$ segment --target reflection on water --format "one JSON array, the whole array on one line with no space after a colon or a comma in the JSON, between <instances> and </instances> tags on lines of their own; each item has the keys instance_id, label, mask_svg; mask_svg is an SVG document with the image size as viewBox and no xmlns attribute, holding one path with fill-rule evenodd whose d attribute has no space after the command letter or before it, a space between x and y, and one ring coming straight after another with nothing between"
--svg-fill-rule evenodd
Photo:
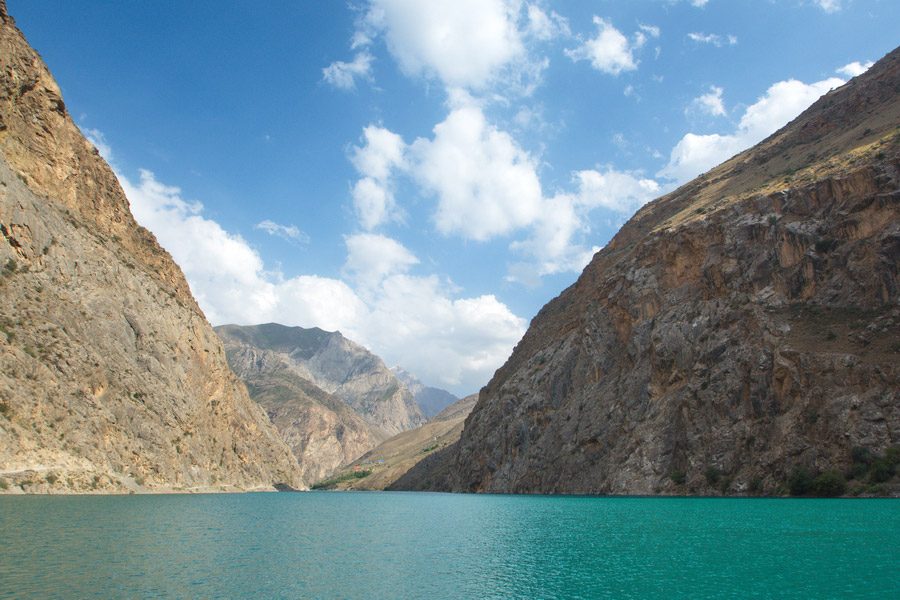
<instances>
[{"instance_id":1,"label":"reflection on water","mask_svg":"<svg viewBox=\"0 0 900 600\"><path fill-rule=\"evenodd\" d=\"M809 500L609 498L380 493L312 492L306 493L212 495L0 497L0 597L43 598L392 598L595 598L900 597L900 500Z\"/></svg>"}]
</instances>

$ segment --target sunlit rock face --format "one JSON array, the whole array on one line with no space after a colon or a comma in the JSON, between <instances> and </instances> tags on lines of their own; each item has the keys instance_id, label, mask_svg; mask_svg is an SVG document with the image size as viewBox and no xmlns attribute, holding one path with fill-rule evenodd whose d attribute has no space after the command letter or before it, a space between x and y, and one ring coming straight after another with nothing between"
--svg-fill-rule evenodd
<instances>
[{"instance_id":1,"label":"sunlit rock face","mask_svg":"<svg viewBox=\"0 0 900 600\"><path fill-rule=\"evenodd\" d=\"M197 305L179 268L151 234L134 221L126 198L111 169L73 123L54 80L36 52L31 49L0 2L0 272L0 492L86 492L247 490L302 485L301 473L292 454L259 405L251 401L244 386L229 369L222 345Z\"/></svg>"},{"instance_id":2,"label":"sunlit rock face","mask_svg":"<svg viewBox=\"0 0 900 600\"><path fill-rule=\"evenodd\" d=\"M485 387L457 445L418 467L432 470L417 477L421 488L459 491L638 494L782 494L792 471L852 470L854 449L881 455L900 440L900 135L900 52L894 51L863 75L822 97L810 109L766 140L639 211L585 269L578 281L542 309L506 364ZM897 477L882 484L897 491ZM872 482L857 473L861 486Z\"/></svg>"}]
</instances>

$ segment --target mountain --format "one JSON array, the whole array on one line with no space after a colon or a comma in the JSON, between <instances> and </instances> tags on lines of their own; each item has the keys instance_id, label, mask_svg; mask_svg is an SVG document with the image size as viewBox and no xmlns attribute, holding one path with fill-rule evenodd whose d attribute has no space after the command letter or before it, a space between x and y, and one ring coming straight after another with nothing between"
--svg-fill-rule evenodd
<instances>
[{"instance_id":1,"label":"mountain","mask_svg":"<svg viewBox=\"0 0 900 600\"><path fill-rule=\"evenodd\" d=\"M269 351L281 361L290 371L328 393L341 399L366 422L374 427L382 439L416 427L426 422L412 394L390 371L381 359L362 346L345 338L340 332L327 332L317 328L288 327L274 323L252 326L223 325L214 329L229 347Z\"/></svg>"},{"instance_id":2,"label":"mountain","mask_svg":"<svg viewBox=\"0 0 900 600\"><path fill-rule=\"evenodd\" d=\"M725 494L842 493L845 480L852 493L897 493L900 432L900 76L900 48L860 76L822 97L800 116L766 140L641 209L591 261L578 280L539 312L509 359L483 390L458 443L419 467L416 488L479 492L626 494Z\"/></svg>"},{"instance_id":3,"label":"mountain","mask_svg":"<svg viewBox=\"0 0 900 600\"><path fill-rule=\"evenodd\" d=\"M459 440L465 419L471 411L477 399L477 395L470 395L448 407L418 428L401 433L385 441L353 462L334 478L319 485L331 489L376 491L390 489L414 467L421 462L427 461L436 451L450 446ZM400 485L403 490L411 484L407 482Z\"/></svg>"},{"instance_id":4,"label":"mountain","mask_svg":"<svg viewBox=\"0 0 900 600\"><path fill-rule=\"evenodd\" d=\"M434 387L426 386L413 374L397 366L390 369L397 379L407 386L407 387L413 394L423 414L430 419L446 408L456 403L459 399L446 390Z\"/></svg>"},{"instance_id":5,"label":"mountain","mask_svg":"<svg viewBox=\"0 0 900 600\"><path fill-rule=\"evenodd\" d=\"M195 301L180 269L150 233L135 222L116 176L72 122L55 81L36 52L31 49L0 2L0 262L0 491L55 492L273 489L274 485L302 486L302 476L291 453L259 405L253 402L227 364L223 347Z\"/></svg>"},{"instance_id":6,"label":"mountain","mask_svg":"<svg viewBox=\"0 0 900 600\"><path fill-rule=\"evenodd\" d=\"M249 332L235 326L226 326L216 329L224 343L228 363L235 373L246 385L252 399L260 403L293 452L300 466L305 484L311 484L324 478L373 448L388 436L366 422L340 398L326 392L292 370L293 360L285 357L285 353L261 347L246 341L253 338L259 344L265 336L256 331ZM320 339L326 332L305 330L296 333L295 339L311 331L313 339ZM286 329L276 325L272 332Z\"/></svg>"}]
</instances>

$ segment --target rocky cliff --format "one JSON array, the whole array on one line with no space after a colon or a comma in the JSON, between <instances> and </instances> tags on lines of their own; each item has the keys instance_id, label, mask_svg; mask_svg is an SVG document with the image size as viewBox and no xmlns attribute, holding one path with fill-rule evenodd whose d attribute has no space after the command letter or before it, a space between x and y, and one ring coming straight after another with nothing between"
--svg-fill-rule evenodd
<instances>
[{"instance_id":1,"label":"rocky cliff","mask_svg":"<svg viewBox=\"0 0 900 600\"><path fill-rule=\"evenodd\" d=\"M482 391L458 444L420 467L419 487L460 491L629 494L744 493L758 494L801 493L818 472L849 483L847 490L886 493L900 488L895 474L900 442L900 77L900 49L846 85L823 96L806 112L768 139L640 210L590 263L576 283L541 310L508 361Z\"/></svg>"},{"instance_id":2,"label":"rocky cliff","mask_svg":"<svg viewBox=\"0 0 900 600\"><path fill-rule=\"evenodd\" d=\"M458 402L459 398L447 391L442 389L424 385L415 374L409 372L398 366L394 366L390 369L397 379L403 383L413 394L420 409L425 417L431 419L450 406Z\"/></svg>"},{"instance_id":3,"label":"rocky cliff","mask_svg":"<svg viewBox=\"0 0 900 600\"><path fill-rule=\"evenodd\" d=\"M381 359L362 346L346 338L339 332L327 332L317 328L288 327L273 323L246 327L231 325L217 327L216 331L230 349L229 355L237 357L240 349L250 350L252 354L265 350L272 359L280 361L287 369L321 389L341 399L361 418L375 428L379 440L419 426L426 420L421 413L411 392L394 376ZM243 372L244 367L236 364L236 368Z\"/></svg>"},{"instance_id":4,"label":"rocky cliff","mask_svg":"<svg viewBox=\"0 0 900 600\"><path fill-rule=\"evenodd\" d=\"M30 48L0 0L0 272L0 491L117 491L243 489L270 488L276 484L298 486L303 482L295 460L265 414L227 366L223 347L194 300L181 271L149 232L136 224L115 175L73 123L54 80L36 52Z\"/></svg>"},{"instance_id":5,"label":"rocky cliff","mask_svg":"<svg viewBox=\"0 0 900 600\"><path fill-rule=\"evenodd\" d=\"M415 429L403 432L384 441L372 450L362 455L331 479L317 484L321 487L328 489L377 491L394 488L396 481L403 480L396 489L426 489L425 481L417 481L414 475L407 477L407 473L422 462L428 461L434 454L458 441L462 432L464 421L475 405L478 395L471 395L446 408L423 425Z\"/></svg>"},{"instance_id":6,"label":"rocky cliff","mask_svg":"<svg viewBox=\"0 0 900 600\"><path fill-rule=\"evenodd\" d=\"M326 392L291 369L293 362L278 351L247 343L248 336L240 335L245 328L226 326L217 329L223 340L229 365L246 385L252 399L262 405L298 460L305 482L310 485L331 475L335 470L348 464L388 437L375 427L364 421L340 398Z\"/></svg>"}]
</instances>

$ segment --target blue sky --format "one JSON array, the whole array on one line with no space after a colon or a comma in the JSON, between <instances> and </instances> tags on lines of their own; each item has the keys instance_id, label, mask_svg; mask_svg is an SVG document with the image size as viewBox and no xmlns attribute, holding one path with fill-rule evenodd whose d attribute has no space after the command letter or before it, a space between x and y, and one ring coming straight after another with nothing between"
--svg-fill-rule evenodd
<instances>
[{"instance_id":1,"label":"blue sky","mask_svg":"<svg viewBox=\"0 0 900 600\"><path fill-rule=\"evenodd\" d=\"M415 0L154 2L7 0L8 11L54 73L74 120L115 168L140 223L151 229L184 270L193 291L212 324L270 322L337 330L432 384L462 394L477 391L503 363L538 309L575 280L588 260L640 206L760 140L900 43L900 4L894 0L637 0L633 1Z\"/></svg>"}]
</instances>

